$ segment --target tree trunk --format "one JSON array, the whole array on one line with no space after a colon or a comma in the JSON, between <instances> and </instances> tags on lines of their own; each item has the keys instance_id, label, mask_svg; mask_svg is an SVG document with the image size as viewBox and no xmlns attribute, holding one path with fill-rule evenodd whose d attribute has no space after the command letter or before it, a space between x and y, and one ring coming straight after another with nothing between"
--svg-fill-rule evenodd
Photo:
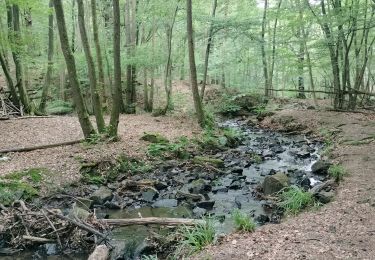
<instances>
[{"instance_id":1,"label":"tree trunk","mask_svg":"<svg viewBox=\"0 0 375 260\"><path fill-rule=\"evenodd\" d=\"M2 53L0 51L0 64L3 70L7 83L7 85L10 91L11 95L11 100L15 106L19 107L19 101L15 87L11 76L5 59Z\"/></svg>"},{"instance_id":2,"label":"tree trunk","mask_svg":"<svg viewBox=\"0 0 375 260\"><path fill-rule=\"evenodd\" d=\"M268 4L268 0L265 0L264 3L264 7L262 23L261 40L261 51L262 55L263 71L264 76L265 80L265 96L268 97L269 95L269 90L270 86L269 81L268 69L267 58L265 49L266 45L265 34L267 22L267 14Z\"/></svg>"},{"instance_id":3,"label":"tree trunk","mask_svg":"<svg viewBox=\"0 0 375 260\"><path fill-rule=\"evenodd\" d=\"M113 0L113 18L114 16L113 26L114 30L113 35L113 47L114 69L114 83L112 93L112 109L111 113L109 133L111 137L116 137L118 132L119 117L122 101L121 78L121 74L120 41L120 11L119 0Z\"/></svg>"},{"instance_id":4,"label":"tree trunk","mask_svg":"<svg viewBox=\"0 0 375 260\"><path fill-rule=\"evenodd\" d=\"M105 129L105 124L103 116L99 93L97 87L97 81L94 61L92 56L91 51L88 40L87 33L85 26L84 11L84 7L83 0L77 0L78 8L78 21L81 38L82 43L87 63L91 94L93 109L96 120L97 127L99 132L103 133Z\"/></svg>"},{"instance_id":5,"label":"tree trunk","mask_svg":"<svg viewBox=\"0 0 375 260\"><path fill-rule=\"evenodd\" d=\"M97 20L96 0L91 0L91 6L93 30L94 39L96 54L96 58L98 70L98 89L100 90L104 106L107 107L107 99L105 85L104 74L104 70L103 61L100 43L99 38Z\"/></svg>"},{"instance_id":6,"label":"tree trunk","mask_svg":"<svg viewBox=\"0 0 375 260\"><path fill-rule=\"evenodd\" d=\"M77 112L80 124L85 138L89 138L95 131L91 123L88 115L87 110L84 104L82 95L77 75L75 60L73 55L72 50L69 45L69 41L67 33L64 14L62 0L53 0L56 16L57 25L60 37L61 47L65 60L72 92L73 99Z\"/></svg>"},{"instance_id":7,"label":"tree trunk","mask_svg":"<svg viewBox=\"0 0 375 260\"><path fill-rule=\"evenodd\" d=\"M205 120L204 111L202 105L201 99L199 95L198 85L197 80L197 75L195 59L194 48L193 30L192 17L192 0L187 0L187 30L188 46L189 54L190 72L191 84L194 102L196 113L198 118L198 122L203 128L205 124Z\"/></svg>"},{"instance_id":8,"label":"tree trunk","mask_svg":"<svg viewBox=\"0 0 375 260\"><path fill-rule=\"evenodd\" d=\"M213 31L213 22L211 22L210 25L208 34L207 47L206 45L205 59L204 68L203 81L200 95L202 100L203 100L207 81L207 77L209 60L209 56L212 43ZM212 14L211 17L214 18L215 18L216 11L217 5L217 0L213 0L212 10Z\"/></svg>"},{"instance_id":9,"label":"tree trunk","mask_svg":"<svg viewBox=\"0 0 375 260\"><path fill-rule=\"evenodd\" d=\"M54 42L54 30L53 28L54 24L54 20L53 13L51 12L49 13L48 34L48 63L46 75L45 83L43 87L41 101L40 100L39 110L41 113L45 113L46 104L49 90L51 83L51 79L53 67ZM54 1L50 0L49 6L52 11L53 8L53 2Z\"/></svg>"},{"instance_id":10,"label":"tree trunk","mask_svg":"<svg viewBox=\"0 0 375 260\"><path fill-rule=\"evenodd\" d=\"M18 45L21 40L20 37L20 13L18 5L14 4L12 8L13 30L10 32L13 32L12 39L11 43L15 46L13 46L12 54L15 65L17 83L16 85L18 88L20 100L23 106L26 113L30 113L32 109L31 108L29 98L27 93L25 87L22 75L23 75L23 68L21 59L18 48L21 48Z\"/></svg>"}]
</instances>

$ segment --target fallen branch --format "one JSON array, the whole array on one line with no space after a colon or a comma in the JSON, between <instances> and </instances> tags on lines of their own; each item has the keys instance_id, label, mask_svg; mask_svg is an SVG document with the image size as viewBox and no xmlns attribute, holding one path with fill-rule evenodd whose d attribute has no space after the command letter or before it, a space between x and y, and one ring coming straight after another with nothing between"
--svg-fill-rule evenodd
<instances>
[{"instance_id":1,"label":"fallen branch","mask_svg":"<svg viewBox=\"0 0 375 260\"><path fill-rule=\"evenodd\" d=\"M77 221L75 220L58 213L56 213L50 210L47 210L47 212L62 220L63 220L67 221L73 224L79 228L86 231L99 236L107 240L107 236L104 234L85 224Z\"/></svg>"},{"instance_id":2,"label":"fallen branch","mask_svg":"<svg viewBox=\"0 0 375 260\"><path fill-rule=\"evenodd\" d=\"M25 235L24 234L23 239L28 240L35 242L42 243L51 243L55 242L55 240L43 238L31 236Z\"/></svg>"},{"instance_id":3,"label":"fallen branch","mask_svg":"<svg viewBox=\"0 0 375 260\"><path fill-rule=\"evenodd\" d=\"M37 146L30 147L16 148L12 148L0 150L0 154L4 153L19 152L27 152L37 150L52 148L62 146L74 145L75 144L80 143L84 140L77 140L73 141L63 142L60 143L52 144Z\"/></svg>"},{"instance_id":4,"label":"fallen branch","mask_svg":"<svg viewBox=\"0 0 375 260\"><path fill-rule=\"evenodd\" d=\"M175 218L165 218L149 217L147 218L125 219L102 219L101 221L109 225L116 226L120 226L141 225L150 225L152 224L157 225L161 225L174 226L183 225L192 226L204 223L204 221L200 220L193 219Z\"/></svg>"}]
</instances>

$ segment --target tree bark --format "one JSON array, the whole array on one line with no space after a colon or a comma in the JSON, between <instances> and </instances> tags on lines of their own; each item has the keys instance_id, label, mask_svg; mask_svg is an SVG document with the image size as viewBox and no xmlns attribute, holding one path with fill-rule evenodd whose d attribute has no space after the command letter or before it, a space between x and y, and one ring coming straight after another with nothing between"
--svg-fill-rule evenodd
<instances>
[{"instance_id":1,"label":"tree bark","mask_svg":"<svg viewBox=\"0 0 375 260\"><path fill-rule=\"evenodd\" d=\"M14 85L13 80L11 76L3 54L0 51L0 64L3 70L7 83L7 85L10 91L11 96L11 100L13 104L17 107L19 106L19 101L16 89Z\"/></svg>"},{"instance_id":2,"label":"tree bark","mask_svg":"<svg viewBox=\"0 0 375 260\"><path fill-rule=\"evenodd\" d=\"M268 0L265 0L264 3L264 8L262 22L261 41L262 65L263 63L263 72L265 80L265 96L268 97L269 95L269 90L271 87L269 83L268 66L267 58L265 49L266 45L265 34L267 22L267 14L268 4Z\"/></svg>"},{"instance_id":3,"label":"tree bark","mask_svg":"<svg viewBox=\"0 0 375 260\"><path fill-rule=\"evenodd\" d=\"M119 117L122 101L121 78L121 74L120 41L120 13L119 0L113 0L113 18L114 16L113 26L114 30L113 35L113 41L114 75L114 81L112 93L112 109L111 113L109 133L111 137L116 137L118 132Z\"/></svg>"},{"instance_id":4,"label":"tree bark","mask_svg":"<svg viewBox=\"0 0 375 260\"><path fill-rule=\"evenodd\" d=\"M198 85L197 80L197 75L195 59L194 46L193 32L192 15L192 0L187 0L186 8L187 12L187 30L188 46L189 54L190 72L191 84L195 108L198 120L198 122L203 128L205 124L205 120L204 111L202 105L201 99L199 95Z\"/></svg>"},{"instance_id":5,"label":"tree bark","mask_svg":"<svg viewBox=\"0 0 375 260\"><path fill-rule=\"evenodd\" d=\"M67 33L64 14L62 0L53 0L56 16L57 24L61 45L62 50L65 60L72 92L73 99L76 109L81 127L85 138L89 138L95 131L90 121L83 99L77 74L75 60L73 55L72 50L69 45L69 41Z\"/></svg>"},{"instance_id":6,"label":"tree bark","mask_svg":"<svg viewBox=\"0 0 375 260\"><path fill-rule=\"evenodd\" d=\"M203 100L205 91L205 89L207 82L207 75L208 71L209 57L212 43L213 33L213 22L211 21L208 34L207 47L206 45L205 59L204 68L203 81L200 94L202 100ZM217 5L217 0L213 0L212 9L212 16L211 14L212 19L215 18L216 11Z\"/></svg>"},{"instance_id":7,"label":"tree bark","mask_svg":"<svg viewBox=\"0 0 375 260\"><path fill-rule=\"evenodd\" d=\"M54 22L54 17L52 12L51 11L49 15L48 30L48 62L46 76L45 83L43 87L41 100L39 106L39 110L41 113L45 113L47 99L49 90L51 83L51 79L53 67L54 42L54 28L53 30ZM50 0L49 6L52 11L53 8L53 2L54 1Z\"/></svg>"},{"instance_id":8,"label":"tree bark","mask_svg":"<svg viewBox=\"0 0 375 260\"><path fill-rule=\"evenodd\" d=\"M102 111L102 107L98 90L97 85L97 81L94 61L92 56L91 51L88 40L87 32L85 27L84 8L83 0L77 0L78 8L78 21L81 38L82 43L87 63L91 94L93 109L96 120L97 127L99 132L103 133L105 129L105 124Z\"/></svg>"},{"instance_id":9,"label":"tree bark","mask_svg":"<svg viewBox=\"0 0 375 260\"><path fill-rule=\"evenodd\" d=\"M102 98L102 102L105 106L106 108L107 101L107 97L106 93L107 93L105 85L104 70L102 53L100 43L98 31L97 17L96 0L91 0L91 5L93 33L95 46L96 54L96 58L98 70L98 89L100 90Z\"/></svg>"}]
</instances>

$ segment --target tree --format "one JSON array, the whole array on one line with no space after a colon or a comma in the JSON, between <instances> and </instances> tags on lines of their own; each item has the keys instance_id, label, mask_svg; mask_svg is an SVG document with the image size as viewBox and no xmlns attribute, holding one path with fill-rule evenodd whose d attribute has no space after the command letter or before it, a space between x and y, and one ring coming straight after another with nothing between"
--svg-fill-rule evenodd
<instances>
[{"instance_id":1,"label":"tree","mask_svg":"<svg viewBox=\"0 0 375 260\"><path fill-rule=\"evenodd\" d=\"M109 129L109 135L113 137L117 137L118 130L119 118L122 101L121 79L121 75L120 42L120 11L119 0L113 0L113 15L114 19L113 24L114 31L113 32L113 48L114 70L114 86L112 92L112 108Z\"/></svg>"},{"instance_id":2,"label":"tree","mask_svg":"<svg viewBox=\"0 0 375 260\"><path fill-rule=\"evenodd\" d=\"M193 96L194 104L198 120L198 123L203 127L205 124L205 120L204 111L202 105L201 99L199 95L198 85L197 78L197 73L195 60L194 45L193 29L192 18L192 2L191 0L187 0L186 2L187 18L187 31L188 47L189 53L190 73L191 85Z\"/></svg>"},{"instance_id":3,"label":"tree","mask_svg":"<svg viewBox=\"0 0 375 260\"><path fill-rule=\"evenodd\" d=\"M82 43L87 63L88 72L90 84L92 104L93 104L93 110L95 115L97 127L99 132L103 133L105 129L105 125L103 116L102 111L102 106L100 100L99 93L97 87L97 81L94 61L92 57L86 30L85 25L83 0L77 0L78 8L78 21L81 38Z\"/></svg>"},{"instance_id":4,"label":"tree","mask_svg":"<svg viewBox=\"0 0 375 260\"><path fill-rule=\"evenodd\" d=\"M73 55L72 50L69 45L69 41L67 33L65 20L62 1L60 0L53 0L55 11L57 24L61 46L65 61L68 72L69 79L72 91L73 99L76 109L81 127L85 138L89 138L93 134L95 134L95 131L90 121L83 99L77 75L75 60Z\"/></svg>"},{"instance_id":5,"label":"tree","mask_svg":"<svg viewBox=\"0 0 375 260\"><path fill-rule=\"evenodd\" d=\"M39 110L41 113L45 113L46 104L47 100L48 93L51 83L51 79L53 67L54 42L54 25L53 6L53 2L54 1L50 0L49 6L51 10L50 11L48 21L48 62L46 75L45 82L43 87L41 101L40 100Z\"/></svg>"}]
</instances>

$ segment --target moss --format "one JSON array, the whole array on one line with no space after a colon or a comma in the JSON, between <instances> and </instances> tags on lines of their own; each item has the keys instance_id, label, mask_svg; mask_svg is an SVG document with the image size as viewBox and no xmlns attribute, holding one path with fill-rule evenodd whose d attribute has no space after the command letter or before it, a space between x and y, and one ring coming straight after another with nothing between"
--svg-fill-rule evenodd
<instances>
[{"instance_id":1,"label":"moss","mask_svg":"<svg viewBox=\"0 0 375 260\"><path fill-rule=\"evenodd\" d=\"M197 156L193 158L193 163L199 165L212 165L216 167L220 168L224 167L224 161L220 159L211 158L203 156Z\"/></svg>"},{"instance_id":2,"label":"moss","mask_svg":"<svg viewBox=\"0 0 375 260\"><path fill-rule=\"evenodd\" d=\"M145 132L141 138L141 140L143 140L152 143L158 144L162 144L169 143L169 140L165 137L158 133L147 133Z\"/></svg>"},{"instance_id":3,"label":"moss","mask_svg":"<svg viewBox=\"0 0 375 260\"><path fill-rule=\"evenodd\" d=\"M5 176L4 179L21 181L22 180L26 181L30 181L34 183L38 183L42 181L44 175L48 175L49 174L49 170L44 168L32 168L23 171L19 171L11 173Z\"/></svg>"},{"instance_id":4,"label":"moss","mask_svg":"<svg viewBox=\"0 0 375 260\"><path fill-rule=\"evenodd\" d=\"M0 179L0 203L6 206L10 205L12 202L19 199L28 200L38 195L39 193L37 189L30 184L23 182L19 180L8 180Z\"/></svg>"}]
</instances>

